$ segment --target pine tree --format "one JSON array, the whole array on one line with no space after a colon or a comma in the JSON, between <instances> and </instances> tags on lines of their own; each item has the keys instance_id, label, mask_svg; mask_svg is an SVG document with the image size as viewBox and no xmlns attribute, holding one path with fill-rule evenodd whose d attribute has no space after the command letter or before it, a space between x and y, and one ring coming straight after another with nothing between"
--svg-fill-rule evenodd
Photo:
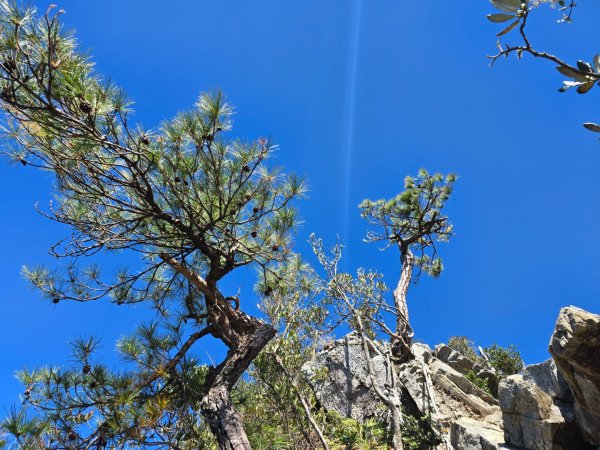
<instances>
[{"instance_id":1,"label":"pine tree","mask_svg":"<svg viewBox=\"0 0 600 450\"><path fill-rule=\"evenodd\" d=\"M451 194L456 177L451 174L444 177L440 174L431 175L422 168L417 177L406 177L404 183L405 190L392 200L365 200L360 204L361 214L370 224L376 226L376 231L368 231L366 242L385 242L385 248L394 245L398 247L400 254L401 272L399 282L393 293L397 320L395 334L392 339L394 355L400 360L408 358L411 354L410 345L414 334L408 318L407 293L412 280L414 267L434 277L439 276L444 267L437 253L436 242L446 242L452 235L452 227L447 216L442 211Z\"/></svg>"},{"instance_id":2,"label":"pine tree","mask_svg":"<svg viewBox=\"0 0 600 450\"><path fill-rule=\"evenodd\" d=\"M291 234L297 219L291 201L305 192L302 181L265 165L276 147L266 140L246 142L229 138L233 110L220 93L201 95L193 110L181 114L152 130L133 124L131 102L119 88L95 72L92 61L79 51L74 37L62 31L59 14L51 7L42 17L32 8L21 8L7 0L0 0L0 102L6 113L3 126L11 157L25 165L44 169L54 175L59 200L45 215L71 228L72 237L50 248L54 256L82 260L99 252L139 255L139 265L119 272L115 279L106 279L98 266L83 267L73 262L64 273L46 268L25 269L25 276L50 302L91 301L108 298L119 305L146 302L156 310L156 322L142 325L136 334L121 341L118 348L129 363L127 372L113 372L94 361L95 341L82 340L75 343L75 354L81 366L68 369L41 369L20 374L27 388L24 395L27 411L14 411L3 424L21 446L39 448L96 448L169 444L173 448L199 448L208 425L222 449L250 449L241 418L232 404L230 392L244 371L275 334L275 328L243 312L245 299L227 295L219 286L225 277L245 266L255 266L266 280L272 265L288 259ZM227 357L215 367L204 369L192 355L195 344L208 335L227 345ZM262 295L268 296L271 289L268 285Z\"/></svg>"}]
</instances>

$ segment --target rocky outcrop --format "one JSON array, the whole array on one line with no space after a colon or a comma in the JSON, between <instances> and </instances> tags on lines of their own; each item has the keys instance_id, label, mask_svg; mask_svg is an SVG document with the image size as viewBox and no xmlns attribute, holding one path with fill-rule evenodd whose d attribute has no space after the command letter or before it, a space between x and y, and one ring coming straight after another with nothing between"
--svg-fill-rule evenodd
<instances>
[{"instance_id":1,"label":"rocky outcrop","mask_svg":"<svg viewBox=\"0 0 600 450\"><path fill-rule=\"evenodd\" d=\"M464 375L471 373L477 377L487 380L488 387L494 395L497 395L498 389L498 378L492 369L491 370L475 361L473 361L452 348L445 344L440 344L435 347L435 356L441 361L445 363L457 371Z\"/></svg>"},{"instance_id":2,"label":"rocky outcrop","mask_svg":"<svg viewBox=\"0 0 600 450\"><path fill-rule=\"evenodd\" d=\"M430 348L426 345L416 343L412 348L415 358L399 366L397 372L402 383L416 404L422 414L430 417L444 428L449 428L451 423L461 417L467 417L477 420L482 420L500 411L496 400L488 394L473 384L462 374L434 356ZM431 382L432 393L428 388L427 377Z\"/></svg>"},{"instance_id":3,"label":"rocky outcrop","mask_svg":"<svg viewBox=\"0 0 600 450\"><path fill-rule=\"evenodd\" d=\"M525 379L523 375L512 375L501 381L499 391L500 406L502 411L505 441L510 444L529 450L583 450L591 447L584 442L575 420L573 405L553 398L531 379Z\"/></svg>"},{"instance_id":4,"label":"rocky outcrop","mask_svg":"<svg viewBox=\"0 0 600 450\"><path fill-rule=\"evenodd\" d=\"M411 348L416 358L394 367L402 386L402 400L405 410L418 416L430 417L434 427L447 433L445 437L449 443L449 431L456 420L464 417L473 421L463 424L470 433L456 431L461 439L473 439L478 425L485 435L480 442L492 442L491 435L502 436L500 409L495 399L474 385L462 374L434 356L434 352L427 345L416 343ZM323 407L360 421L371 417L384 418L387 414L386 409L373 390L366 362L358 336L352 333L328 346L311 361L303 366L303 371L312 381L317 398ZM379 386L383 388L391 384L390 361L384 356L388 348L388 343L375 343L370 355ZM483 446L474 449L493 447Z\"/></svg>"},{"instance_id":5,"label":"rocky outcrop","mask_svg":"<svg viewBox=\"0 0 600 450\"><path fill-rule=\"evenodd\" d=\"M523 370L523 379L533 381L538 387L552 398L566 402L573 403L574 400L572 392L561 373L558 371L553 359L549 359L544 362L527 366Z\"/></svg>"},{"instance_id":6,"label":"rocky outcrop","mask_svg":"<svg viewBox=\"0 0 600 450\"><path fill-rule=\"evenodd\" d=\"M438 344L435 348L435 356L440 360L444 362L457 371L464 374L470 371L474 371L477 364L470 359L463 355L446 344Z\"/></svg>"},{"instance_id":7,"label":"rocky outcrop","mask_svg":"<svg viewBox=\"0 0 600 450\"><path fill-rule=\"evenodd\" d=\"M342 415L359 421L363 421L369 418L381 418L386 412L372 386L371 380L359 337L356 333L351 333L343 338L333 342L330 346L316 355L315 359L303 365L303 372L312 382L313 388L320 403L325 409L337 412ZM376 343L377 348L371 348L371 359L378 385L382 387L390 383L391 374L385 353L387 343Z\"/></svg>"},{"instance_id":8,"label":"rocky outcrop","mask_svg":"<svg viewBox=\"0 0 600 450\"><path fill-rule=\"evenodd\" d=\"M392 373L399 378L403 408L412 415L431 418L432 426L443 434L445 442L439 449L470 450L490 450L511 449L534 450L600 450L600 316L572 307L561 310L550 346L553 359L525 367L521 374L511 376L501 381L498 389L499 401L470 382L465 375L472 372L478 376L495 375L490 370L467 358L446 345L440 345L434 350L424 344L416 343L411 347L415 358L401 364L393 364L388 357L390 345L384 342L371 343L370 356L376 375L376 382L384 391L391 389ZM373 389L359 335L351 334L334 342L302 367L311 382L318 400L324 408L361 421L369 418L386 419L387 411Z\"/></svg>"},{"instance_id":9,"label":"rocky outcrop","mask_svg":"<svg viewBox=\"0 0 600 450\"><path fill-rule=\"evenodd\" d=\"M528 366L523 370L523 374L509 377L501 382L499 392L500 406L502 410L505 439L508 443L530 450L583 450L600 448L600 316L592 314L575 307L568 307L561 310L550 345L550 352L553 358L543 363Z\"/></svg>"},{"instance_id":10,"label":"rocky outcrop","mask_svg":"<svg viewBox=\"0 0 600 450\"><path fill-rule=\"evenodd\" d=\"M550 344L549 349L559 371L571 389L575 400L574 407L576 420L587 442L595 446L600 446L600 315L596 315L572 306L561 309Z\"/></svg>"}]
</instances>

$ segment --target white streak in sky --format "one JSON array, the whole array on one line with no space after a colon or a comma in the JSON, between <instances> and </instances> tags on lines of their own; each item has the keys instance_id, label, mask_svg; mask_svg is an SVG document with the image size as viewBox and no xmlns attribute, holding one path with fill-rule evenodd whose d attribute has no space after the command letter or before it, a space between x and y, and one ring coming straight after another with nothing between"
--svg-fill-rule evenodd
<instances>
[{"instance_id":1,"label":"white streak in sky","mask_svg":"<svg viewBox=\"0 0 600 450\"><path fill-rule=\"evenodd\" d=\"M362 10L362 0L356 0L352 12L352 20L350 32L349 57L349 75L347 81L347 103L345 123L345 134L343 144L345 151L344 171L343 232L341 240L347 250L348 248L350 213L350 195L352 168L352 163L354 146L353 142L355 119L355 111L356 91L358 64L360 33L360 26ZM343 262L343 266L347 265L349 255L347 251Z\"/></svg>"}]
</instances>

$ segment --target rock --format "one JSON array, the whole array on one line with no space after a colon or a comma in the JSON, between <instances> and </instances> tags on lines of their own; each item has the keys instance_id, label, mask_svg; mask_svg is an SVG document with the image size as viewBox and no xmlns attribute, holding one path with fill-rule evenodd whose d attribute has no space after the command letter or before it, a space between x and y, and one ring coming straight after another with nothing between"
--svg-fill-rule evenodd
<instances>
[{"instance_id":1,"label":"rock","mask_svg":"<svg viewBox=\"0 0 600 450\"><path fill-rule=\"evenodd\" d=\"M516 414L529 418L540 420L548 419L551 415L553 404L552 398L537 386L536 383L530 380L525 380L522 375L512 375L503 380L500 384L499 401L501 410L505 413Z\"/></svg>"},{"instance_id":2,"label":"rock","mask_svg":"<svg viewBox=\"0 0 600 450\"><path fill-rule=\"evenodd\" d=\"M600 315L596 315L571 306L561 309L550 344L549 349L558 369L571 389L575 399L575 410L576 420L587 442L595 446L600 446Z\"/></svg>"},{"instance_id":3,"label":"rock","mask_svg":"<svg viewBox=\"0 0 600 450\"><path fill-rule=\"evenodd\" d=\"M411 347L416 358L399 366L397 372L402 383L416 404L421 414L431 417L434 423L439 423L443 427L450 427L451 422L461 417L467 417L478 420L483 420L487 417L500 411L494 398L471 383L465 376L434 356L430 348L423 344L416 343ZM427 389L426 375L425 371L429 374L433 390L431 399Z\"/></svg>"},{"instance_id":4,"label":"rock","mask_svg":"<svg viewBox=\"0 0 600 450\"><path fill-rule=\"evenodd\" d=\"M342 415L362 422L370 417L379 418L386 413L379 398L373 389L366 362L364 357L360 339L356 333L352 333L336 341L328 348L318 353L315 359L305 364L302 369L310 381L320 369L326 369L326 379L313 382L313 388L318 400L326 410L335 411ZM372 349L372 363L378 385L383 386L390 381L390 369L387 365L387 360L376 349ZM377 345L386 346L378 343Z\"/></svg>"},{"instance_id":5,"label":"rock","mask_svg":"<svg viewBox=\"0 0 600 450\"><path fill-rule=\"evenodd\" d=\"M468 417L463 417L453 422L451 429L451 443L453 448L457 450L490 450L511 449L513 448L504 443L504 435L501 427L487 422L477 421Z\"/></svg>"},{"instance_id":6,"label":"rock","mask_svg":"<svg viewBox=\"0 0 600 450\"><path fill-rule=\"evenodd\" d=\"M559 373L553 359L549 359L542 363L526 366L523 370L523 379L533 381L537 386L554 399L558 399L563 401L572 403L574 399L571 389L560 372Z\"/></svg>"},{"instance_id":7,"label":"rock","mask_svg":"<svg viewBox=\"0 0 600 450\"><path fill-rule=\"evenodd\" d=\"M471 383L465 376L434 356L434 352L426 345L417 343L412 346L415 359L394 367L402 386L401 396L403 406L406 412L416 417L429 417L434 428L443 433L442 438L449 441L448 433L454 421L462 417L466 417L482 423L481 427L486 430L481 442L493 442L488 438L489 430L493 429L501 433L501 413L496 400L488 394ZM304 365L303 370L311 382L318 400L325 409L337 412L346 417L351 417L359 421L371 418L385 419L387 411L372 388L368 371L360 340L356 334L352 334L336 341L326 349L317 354L314 360ZM388 359L381 354L389 349L388 343L375 343L370 356L377 376L377 383L381 387L389 386L391 380ZM323 372L324 368L327 375L323 378L315 376ZM476 436L476 430L471 429L470 436Z\"/></svg>"},{"instance_id":8,"label":"rock","mask_svg":"<svg viewBox=\"0 0 600 450\"><path fill-rule=\"evenodd\" d=\"M486 379L489 388L493 395L497 395L498 389L498 378L494 372L475 361L473 361L445 344L440 344L435 347L435 356L442 361L457 371L464 375L466 375L471 372L479 378Z\"/></svg>"},{"instance_id":9,"label":"rock","mask_svg":"<svg viewBox=\"0 0 600 450\"><path fill-rule=\"evenodd\" d=\"M440 344L435 347L435 356L440 360L447 364L454 369L463 374L465 374L470 371L476 372L475 367L477 363L466 357L457 351L445 344Z\"/></svg>"},{"instance_id":10,"label":"rock","mask_svg":"<svg viewBox=\"0 0 600 450\"><path fill-rule=\"evenodd\" d=\"M531 379L526 379L521 375L512 375L501 381L499 389L499 400L503 418L505 443L530 450L582 450L592 448L585 443L577 426L574 421L574 413L569 403L555 400L543 390Z\"/></svg>"}]
</instances>

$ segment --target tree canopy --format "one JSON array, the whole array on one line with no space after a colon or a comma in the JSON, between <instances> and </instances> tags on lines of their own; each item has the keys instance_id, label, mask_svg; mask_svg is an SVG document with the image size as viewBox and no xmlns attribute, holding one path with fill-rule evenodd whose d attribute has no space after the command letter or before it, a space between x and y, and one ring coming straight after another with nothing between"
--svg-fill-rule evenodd
<instances>
[{"instance_id":1,"label":"tree canopy","mask_svg":"<svg viewBox=\"0 0 600 450\"><path fill-rule=\"evenodd\" d=\"M301 180L265 165L275 148L266 140L247 142L226 137L232 126L232 110L220 93L201 95L193 111L183 113L152 131L132 124L132 110L124 92L94 71L92 61L78 50L74 37L61 31L60 12L51 7L43 17L32 8L21 8L10 1L2 1L0 19L1 101L7 114L3 126L12 157L23 164L52 172L56 181L57 201L44 215L73 229L72 236L54 245L51 250L56 257L76 258L63 274L47 268L25 269L25 277L55 304L67 300L86 302L108 297L118 304L148 302L155 308L157 323L142 326L136 336L120 342L123 355L137 364L132 372L111 374L90 364L94 342L77 343L75 353L82 365L81 373L44 370L22 373L29 402L48 414L52 427L46 423L31 434L16 432L17 439L43 439L45 445L105 446L109 441L120 445L130 441L145 444L158 422L165 426L163 439L172 442L188 422L184 417L191 405L175 401L170 394L187 392L197 376L189 350L197 340L210 335L220 340L230 349L224 361L204 374L201 395L196 404L224 448L250 448L228 394L254 358L277 330L242 311L244 300L221 292L218 282L238 268L254 264L265 278L272 264L285 261L297 215L290 202L305 191ZM103 252L132 251L140 256L140 266L121 270L112 281L103 279L99 266L81 267L77 259ZM95 414L95 428L84 432L81 427Z\"/></svg>"}]
</instances>

